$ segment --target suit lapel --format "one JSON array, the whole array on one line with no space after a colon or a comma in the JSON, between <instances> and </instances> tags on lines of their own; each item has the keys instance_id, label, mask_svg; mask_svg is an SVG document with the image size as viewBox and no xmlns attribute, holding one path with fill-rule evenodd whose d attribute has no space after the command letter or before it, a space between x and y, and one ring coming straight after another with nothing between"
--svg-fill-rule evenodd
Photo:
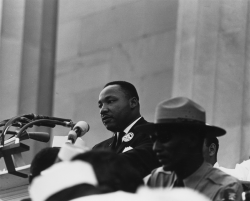
<instances>
[{"instance_id":1,"label":"suit lapel","mask_svg":"<svg viewBox=\"0 0 250 201\"><path fill-rule=\"evenodd\" d=\"M132 141L133 143L133 138L134 138L136 134L134 128L135 127L142 124L147 123L147 121L145 121L143 117L141 119L137 121L129 131L128 133L132 132L134 135L132 139L130 141L126 142L122 142L116 151L116 153L122 153L122 151L126 148L124 147L128 147L131 143Z\"/></svg>"},{"instance_id":2,"label":"suit lapel","mask_svg":"<svg viewBox=\"0 0 250 201\"><path fill-rule=\"evenodd\" d=\"M135 129L134 128L139 125L141 125L147 123L148 123L142 116L141 119L137 121L129 131L128 133L131 132L136 133Z\"/></svg>"},{"instance_id":3,"label":"suit lapel","mask_svg":"<svg viewBox=\"0 0 250 201\"><path fill-rule=\"evenodd\" d=\"M109 143L109 147L113 150L115 150L115 146L117 141L117 138L116 133L114 133L112 139L111 137L112 140L110 144Z\"/></svg>"},{"instance_id":4,"label":"suit lapel","mask_svg":"<svg viewBox=\"0 0 250 201\"><path fill-rule=\"evenodd\" d=\"M122 152L126 146L127 143L126 142L122 142L118 148L117 148L116 152L118 153L122 153Z\"/></svg>"}]
</instances>

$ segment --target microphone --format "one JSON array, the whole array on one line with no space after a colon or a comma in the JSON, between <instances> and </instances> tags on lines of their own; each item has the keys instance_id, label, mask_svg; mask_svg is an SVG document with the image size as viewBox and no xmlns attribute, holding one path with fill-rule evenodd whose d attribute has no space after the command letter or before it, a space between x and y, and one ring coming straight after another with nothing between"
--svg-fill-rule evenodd
<instances>
[{"instance_id":1,"label":"microphone","mask_svg":"<svg viewBox=\"0 0 250 201\"><path fill-rule=\"evenodd\" d=\"M46 132L30 132L24 131L21 135L19 139L19 141L21 141L25 140L30 139L42 142L48 142L50 139L50 134ZM4 141L4 145L7 145L13 143L15 141L16 137L12 136L14 137L9 138L9 139ZM17 135L19 131L7 131L7 134L16 135ZM0 129L0 135L2 131Z\"/></svg>"},{"instance_id":2,"label":"microphone","mask_svg":"<svg viewBox=\"0 0 250 201\"><path fill-rule=\"evenodd\" d=\"M84 121L80 121L76 123L72 130L70 130L70 132L68 134L68 141L70 141L73 145L78 137L82 137L83 135L89 131L90 127L88 123Z\"/></svg>"},{"instance_id":3,"label":"microphone","mask_svg":"<svg viewBox=\"0 0 250 201\"><path fill-rule=\"evenodd\" d=\"M20 136L20 141L27 139L31 139L42 142L48 142L50 139L50 134L46 132L27 132L25 131L23 135Z\"/></svg>"},{"instance_id":4,"label":"microphone","mask_svg":"<svg viewBox=\"0 0 250 201\"><path fill-rule=\"evenodd\" d=\"M82 153L90 149L84 145L86 144L84 142L81 138L78 139L78 137L81 137L86 133L88 132L90 128L89 124L84 121L78 121L74 126L72 130L68 133L68 137L67 141L63 144L58 154L58 156L56 160L55 159L55 163L62 161L68 161L72 159L75 155Z\"/></svg>"}]
</instances>

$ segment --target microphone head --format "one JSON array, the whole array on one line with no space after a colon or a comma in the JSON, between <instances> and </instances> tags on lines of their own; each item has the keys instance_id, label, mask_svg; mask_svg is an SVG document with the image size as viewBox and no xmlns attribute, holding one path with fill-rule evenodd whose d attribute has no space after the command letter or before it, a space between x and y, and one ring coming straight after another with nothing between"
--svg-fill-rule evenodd
<instances>
[{"instance_id":1,"label":"microphone head","mask_svg":"<svg viewBox=\"0 0 250 201\"><path fill-rule=\"evenodd\" d=\"M44 142L48 142L50 139L50 134L45 132L28 132L28 134L29 138L37 141Z\"/></svg>"},{"instance_id":2,"label":"microphone head","mask_svg":"<svg viewBox=\"0 0 250 201\"><path fill-rule=\"evenodd\" d=\"M77 122L73 128L73 130L79 130L79 134L78 132L79 136L77 137L82 137L83 135L89 131L90 127L88 123L84 121L80 121L78 122Z\"/></svg>"}]
</instances>

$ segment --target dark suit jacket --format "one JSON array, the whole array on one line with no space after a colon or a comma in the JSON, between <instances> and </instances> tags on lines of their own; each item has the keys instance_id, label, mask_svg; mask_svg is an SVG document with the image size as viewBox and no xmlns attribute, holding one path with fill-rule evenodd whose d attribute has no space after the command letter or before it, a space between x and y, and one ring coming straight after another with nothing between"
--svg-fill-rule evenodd
<instances>
[{"instance_id":1,"label":"dark suit jacket","mask_svg":"<svg viewBox=\"0 0 250 201\"><path fill-rule=\"evenodd\" d=\"M155 154L152 149L153 145L148 133L142 132L135 129L136 126L144 124L148 124L149 123L143 119L145 118L142 118L128 131L134 133L133 137L130 141L126 142L122 142L118 148L113 148L114 136L94 146L93 149L106 149L111 150L119 154L121 154L130 162L131 166L138 170L138 171L142 178L151 173L152 170L160 166L160 164L157 159ZM130 147L134 148L128 151L124 152L123 151L123 150L127 147Z\"/></svg>"}]
</instances>

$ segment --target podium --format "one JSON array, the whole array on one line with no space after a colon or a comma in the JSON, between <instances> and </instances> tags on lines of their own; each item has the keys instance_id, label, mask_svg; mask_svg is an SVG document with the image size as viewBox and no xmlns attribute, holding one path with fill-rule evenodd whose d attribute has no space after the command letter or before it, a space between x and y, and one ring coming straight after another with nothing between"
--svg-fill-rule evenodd
<instances>
[{"instance_id":1,"label":"podium","mask_svg":"<svg viewBox=\"0 0 250 201\"><path fill-rule=\"evenodd\" d=\"M0 200L7 201L19 201L25 198L28 198L29 196L28 189L29 181L28 183L28 178L24 178L20 177L10 174L6 171L7 172L1 172L0 175ZM29 174L30 170L30 165L26 165L21 167L16 168L17 171L20 172L27 174Z\"/></svg>"}]
</instances>

